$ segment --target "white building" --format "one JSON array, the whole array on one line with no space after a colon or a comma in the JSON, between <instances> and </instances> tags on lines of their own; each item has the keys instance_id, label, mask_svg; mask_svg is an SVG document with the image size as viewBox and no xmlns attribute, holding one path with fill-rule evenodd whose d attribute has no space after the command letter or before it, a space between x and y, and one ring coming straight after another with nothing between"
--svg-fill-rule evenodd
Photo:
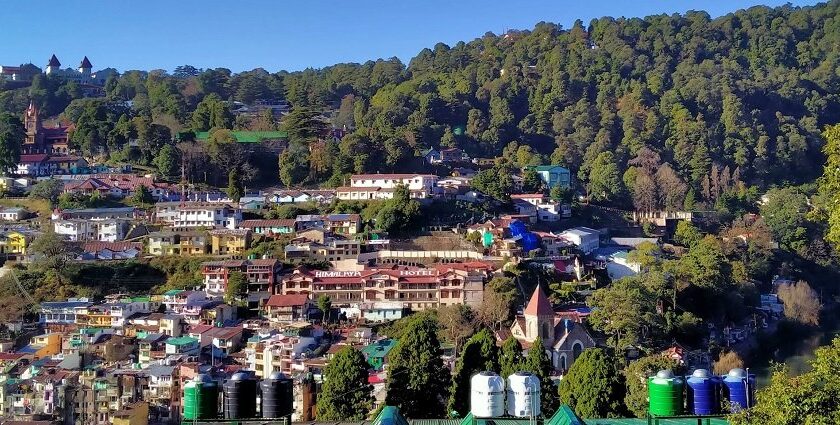
<instances>
[{"instance_id":1,"label":"white building","mask_svg":"<svg viewBox=\"0 0 840 425\"><path fill-rule=\"evenodd\" d=\"M598 231L587 227L576 227L571 229L566 230L560 234L560 236L577 246L583 253L588 254L600 246L600 235Z\"/></svg>"},{"instance_id":2,"label":"white building","mask_svg":"<svg viewBox=\"0 0 840 425\"><path fill-rule=\"evenodd\" d=\"M186 203L182 205L177 202L165 202L156 204L156 222L167 224L177 228L219 228L236 229L242 220L242 209L227 204L211 203Z\"/></svg>"},{"instance_id":3,"label":"white building","mask_svg":"<svg viewBox=\"0 0 840 425\"><path fill-rule=\"evenodd\" d=\"M76 219L59 219L53 221L55 233L63 236L70 241L76 242L89 241L115 242L123 240L129 228L129 221L121 219L94 220Z\"/></svg>"},{"instance_id":4,"label":"white building","mask_svg":"<svg viewBox=\"0 0 840 425\"><path fill-rule=\"evenodd\" d=\"M435 192L438 177L434 175L412 174L365 174L361 175L353 175L350 180L350 186L338 188L336 192L336 198L343 200L369 200L392 199L396 188L401 185L408 188L411 198L420 199L431 197Z\"/></svg>"},{"instance_id":5,"label":"white building","mask_svg":"<svg viewBox=\"0 0 840 425\"><path fill-rule=\"evenodd\" d=\"M606 265L606 269L610 279L614 281L629 276L633 276L641 272L641 265L637 263L628 260L628 251L618 251L610 256L609 260Z\"/></svg>"},{"instance_id":6,"label":"white building","mask_svg":"<svg viewBox=\"0 0 840 425\"><path fill-rule=\"evenodd\" d=\"M28 214L27 210L23 208L17 207L12 207L8 208L0 208L0 220L7 221L19 221L24 219Z\"/></svg>"}]
</instances>

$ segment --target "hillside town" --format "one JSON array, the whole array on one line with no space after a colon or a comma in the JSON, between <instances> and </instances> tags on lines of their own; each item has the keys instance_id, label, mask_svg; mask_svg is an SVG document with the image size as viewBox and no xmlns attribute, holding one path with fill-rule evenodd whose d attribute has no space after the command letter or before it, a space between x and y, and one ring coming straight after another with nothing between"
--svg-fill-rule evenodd
<instances>
[{"instance_id":1,"label":"hillside town","mask_svg":"<svg viewBox=\"0 0 840 425\"><path fill-rule=\"evenodd\" d=\"M626 19L604 18L567 27L542 21L531 30L488 33L474 41L425 49L405 65L397 58L291 72L179 66L172 70L96 70L87 55L69 69L53 54L41 65L0 65L0 423L19 425L292 424L545 425L834 423L840 410L836 375L840 257L840 123L835 51L840 36L827 31L840 11L837 1L815 6L756 7L716 18L699 12Z\"/></svg>"}]
</instances>

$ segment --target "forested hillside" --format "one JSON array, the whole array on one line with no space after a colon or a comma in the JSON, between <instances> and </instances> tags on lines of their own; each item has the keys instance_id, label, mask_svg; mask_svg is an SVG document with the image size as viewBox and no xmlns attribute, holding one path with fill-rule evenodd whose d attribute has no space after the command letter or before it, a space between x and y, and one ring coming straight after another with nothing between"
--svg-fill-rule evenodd
<instances>
[{"instance_id":1,"label":"forested hillside","mask_svg":"<svg viewBox=\"0 0 840 425\"><path fill-rule=\"evenodd\" d=\"M596 198L634 202L637 207L678 209L700 202L708 204L750 196L747 187L811 181L822 172L820 129L839 120L840 3L832 2L814 7L756 7L715 19L702 12L623 19L605 18L567 28L541 22L532 30L496 35L489 33L468 43L424 49L406 66L395 58L362 64L341 64L318 70L272 74L260 69L239 74L221 68L201 71L185 65L172 73L130 71L106 84L107 99L82 99L74 85L38 77L31 88L0 91L0 109L20 114L33 96L49 114L61 113L78 126L72 140L88 155L105 154L121 159L155 165L156 157L175 131L218 128L272 129L279 125L269 117L248 121L234 118L220 99L250 103L262 99L287 99L296 110L334 110L333 125L356 129L339 143L314 144L313 132L293 132L291 148L281 159L282 182L290 186L340 183L346 173L403 170L416 164L414 157L424 148L458 146L473 156L492 157L506 153L499 167L551 162L568 165L579 178L578 188ZM246 177L269 183L278 179L277 172L246 173ZM139 151L126 152L127 139L139 139Z\"/></svg>"}]
</instances>

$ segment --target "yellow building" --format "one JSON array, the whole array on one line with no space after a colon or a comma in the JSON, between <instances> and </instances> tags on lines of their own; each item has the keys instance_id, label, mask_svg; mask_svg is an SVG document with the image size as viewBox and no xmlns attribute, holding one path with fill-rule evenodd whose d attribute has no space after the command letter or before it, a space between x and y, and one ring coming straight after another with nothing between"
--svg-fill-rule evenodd
<instances>
[{"instance_id":1,"label":"yellow building","mask_svg":"<svg viewBox=\"0 0 840 425\"><path fill-rule=\"evenodd\" d=\"M251 239L251 231L247 229L219 229L210 231L211 241L211 253L215 255L242 255L250 247Z\"/></svg>"},{"instance_id":2,"label":"yellow building","mask_svg":"<svg viewBox=\"0 0 840 425\"><path fill-rule=\"evenodd\" d=\"M21 257L26 255L28 246L32 238L30 234L24 233L17 231L9 231L4 233L0 234L0 253L8 257Z\"/></svg>"},{"instance_id":3,"label":"yellow building","mask_svg":"<svg viewBox=\"0 0 840 425\"><path fill-rule=\"evenodd\" d=\"M31 337L29 346L27 347L27 351L30 351L35 359L51 356L61 353L62 337L60 333L48 333Z\"/></svg>"},{"instance_id":4,"label":"yellow building","mask_svg":"<svg viewBox=\"0 0 840 425\"><path fill-rule=\"evenodd\" d=\"M139 401L128 405L123 409L113 414L112 419L112 425L148 425L149 409L149 404L144 401Z\"/></svg>"},{"instance_id":5,"label":"yellow building","mask_svg":"<svg viewBox=\"0 0 840 425\"><path fill-rule=\"evenodd\" d=\"M147 252L152 255L161 256L177 255L188 256L202 256L207 254L208 241L209 237L205 232L181 232L163 231L149 234L147 246Z\"/></svg>"}]
</instances>

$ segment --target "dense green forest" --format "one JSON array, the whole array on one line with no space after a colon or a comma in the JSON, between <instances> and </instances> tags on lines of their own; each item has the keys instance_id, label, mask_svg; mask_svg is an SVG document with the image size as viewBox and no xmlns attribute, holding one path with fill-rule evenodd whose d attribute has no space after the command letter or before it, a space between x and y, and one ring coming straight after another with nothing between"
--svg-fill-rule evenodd
<instances>
[{"instance_id":1,"label":"dense green forest","mask_svg":"<svg viewBox=\"0 0 840 425\"><path fill-rule=\"evenodd\" d=\"M634 201L637 206L679 208L699 202L713 205L722 197L745 197L746 187L808 182L820 174L822 161L820 132L825 125L840 122L838 99L840 48L839 2L809 7L755 7L714 19L703 12L626 19L602 18L585 25L578 20L570 29L542 21L533 30L493 34L451 46L440 43L422 51L406 66L396 58L293 72L270 73L262 69L236 74L224 69L199 70L185 65L171 73L130 71L106 84L106 99L84 99L75 85L38 77L31 88L0 91L0 110L21 114L32 96L49 115L61 113L78 127L72 140L87 155L108 154L119 159L154 165L173 133L188 129L271 129L282 125L270 117L234 118L223 99L249 103L266 99L285 99L298 111L331 111L332 125L354 130L340 142L316 142L316 132L295 131L289 151L281 159L282 183L290 186L340 183L346 173L403 170L417 166L416 154L427 147L460 147L473 156L492 157L503 154L509 167L551 162L569 166L579 179L578 187L596 198ZM245 169L246 180L277 181L276 169L254 167L247 153L235 167ZM140 147L126 152L126 140L136 138ZM296 125L312 125L312 115L297 119Z\"/></svg>"}]
</instances>

